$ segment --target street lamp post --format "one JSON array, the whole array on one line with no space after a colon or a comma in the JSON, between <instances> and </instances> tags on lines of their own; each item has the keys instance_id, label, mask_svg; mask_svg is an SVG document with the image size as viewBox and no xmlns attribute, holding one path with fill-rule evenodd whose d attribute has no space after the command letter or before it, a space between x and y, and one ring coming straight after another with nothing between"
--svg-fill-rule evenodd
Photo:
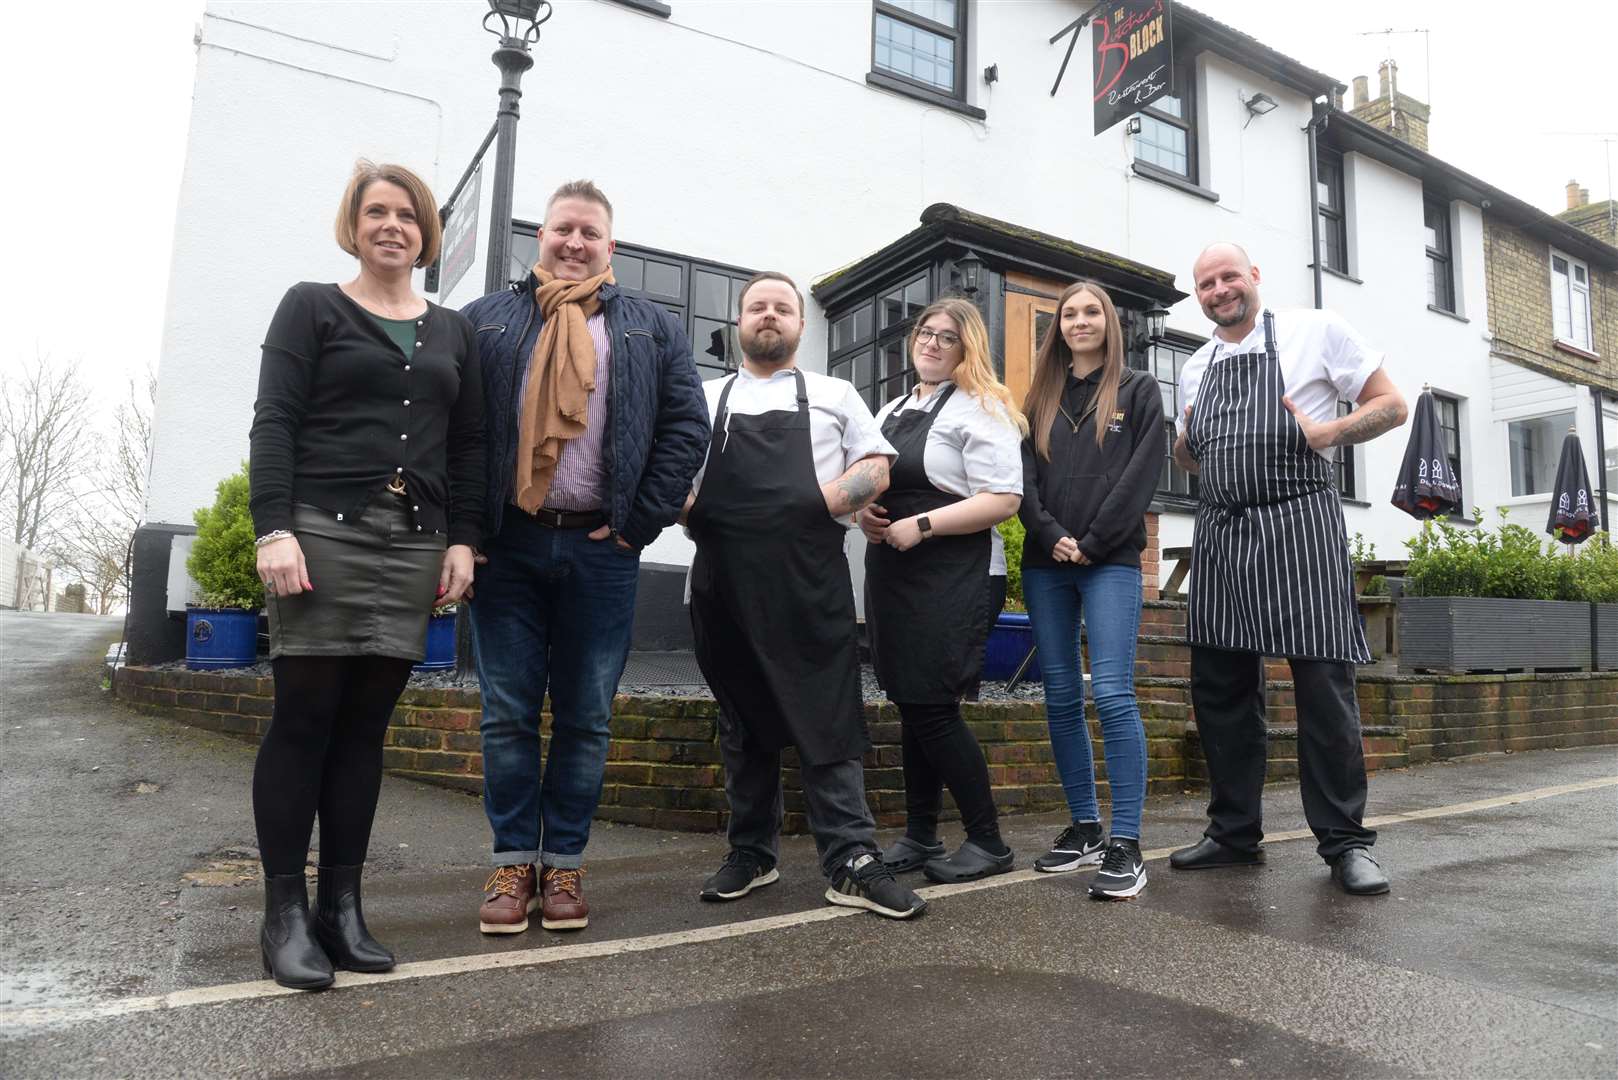
<instances>
[{"instance_id":1,"label":"street lamp post","mask_svg":"<svg viewBox=\"0 0 1618 1080\"><path fill-rule=\"evenodd\" d=\"M489 0L490 10L484 16L482 27L500 40L491 58L502 74L496 126L496 154L484 293L494 293L505 287L508 277L517 125L519 118L520 83L522 76L534 63L529 47L539 40L541 25L552 16L551 4L543 0Z\"/></svg>"},{"instance_id":2,"label":"street lamp post","mask_svg":"<svg viewBox=\"0 0 1618 1080\"><path fill-rule=\"evenodd\" d=\"M500 40L491 58L502 75L495 131L496 150L484 293L496 293L506 287L509 270L516 141L522 75L534 65L530 47L539 40L540 26L552 16L552 7L546 0L488 0L490 10L483 16L482 27ZM466 677L473 668L472 640L464 605L456 619L456 667L458 677Z\"/></svg>"}]
</instances>

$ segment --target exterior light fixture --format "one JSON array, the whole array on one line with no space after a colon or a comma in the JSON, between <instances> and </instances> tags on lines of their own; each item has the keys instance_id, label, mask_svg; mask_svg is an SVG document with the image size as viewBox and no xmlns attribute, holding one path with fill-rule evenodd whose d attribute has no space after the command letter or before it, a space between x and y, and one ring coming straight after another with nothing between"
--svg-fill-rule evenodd
<instances>
[{"instance_id":1,"label":"exterior light fixture","mask_svg":"<svg viewBox=\"0 0 1618 1080\"><path fill-rule=\"evenodd\" d=\"M1155 305L1145 313L1145 324L1148 344L1155 343L1163 339L1166 328L1166 319L1169 313L1166 309Z\"/></svg>"},{"instance_id":2,"label":"exterior light fixture","mask_svg":"<svg viewBox=\"0 0 1618 1080\"><path fill-rule=\"evenodd\" d=\"M1257 92L1242 101L1244 106L1251 115L1256 116L1265 115L1278 107L1276 100L1264 92Z\"/></svg>"},{"instance_id":3,"label":"exterior light fixture","mask_svg":"<svg viewBox=\"0 0 1618 1080\"><path fill-rule=\"evenodd\" d=\"M955 269L960 279L962 291L969 296L975 296L981 285L983 262L973 251L967 250L955 263Z\"/></svg>"}]
</instances>

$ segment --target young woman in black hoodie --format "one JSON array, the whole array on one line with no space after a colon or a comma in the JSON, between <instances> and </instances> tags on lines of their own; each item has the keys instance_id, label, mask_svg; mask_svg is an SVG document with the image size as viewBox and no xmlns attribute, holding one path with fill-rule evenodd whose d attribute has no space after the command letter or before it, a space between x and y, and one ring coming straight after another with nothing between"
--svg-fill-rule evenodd
<instances>
[{"instance_id":1,"label":"young woman in black hoodie","mask_svg":"<svg viewBox=\"0 0 1618 1080\"><path fill-rule=\"evenodd\" d=\"M1042 668L1051 741L1073 822L1034 866L1054 873L1102 863L1089 894L1100 899L1128 899L1147 883L1138 845L1146 776L1145 739L1133 685L1133 672L1142 601L1140 554L1146 543L1145 512L1154 494L1165 451L1164 414L1156 382L1125 367L1123 333L1109 294L1092 281L1080 281L1067 288L1059 299L1058 316L1041 343L1024 409L1031 429L1023 444L1024 498L1018 513L1027 531L1023 555L1023 588ZM1084 720L1084 686L1080 660L1080 613L1087 631L1093 692L1102 730L1112 796L1111 840L1103 843L1089 734Z\"/></svg>"}]
</instances>

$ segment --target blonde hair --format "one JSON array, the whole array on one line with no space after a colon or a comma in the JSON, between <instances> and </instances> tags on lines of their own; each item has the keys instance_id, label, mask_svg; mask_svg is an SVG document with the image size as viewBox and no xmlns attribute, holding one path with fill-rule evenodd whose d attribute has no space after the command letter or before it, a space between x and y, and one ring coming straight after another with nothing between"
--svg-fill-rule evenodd
<instances>
[{"instance_id":1,"label":"blonde hair","mask_svg":"<svg viewBox=\"0 0 1618 1080\"><path fill-rule=\"evenodd\" d=\"M417 174L401 165L387 163L377 164L365 159L359 159L341 199L335 222L335 237L339 248L358 259L357 223L366 190L373 183L383 181L394 184L406 192L411 202L422 239L422 247L414 266L426 267L437 260L442 238L442 225L435 200L429 187Z\"/></svg>"},{"instance_id":2,"label":"blonde hair","mask_svg":"<svg viewBox=\"0 0 1618 1080\"><path fill-rule=\"evenodd\" d=\"M923 310L910 332L906 346L913 358L917 335L928 319L940 313L953 320L959 330L963 356L950 377L956 386L977 400L986 411L993 413L998 411L1025 437L1028 432L1028 423L1016 406L1011 392L997 377L992 366L988 335L983 319L976 305L963 297L947 297L933 303Z\"/></svg>"},{"instance_id":3,"label":"blonde hair","mask_svg":"<svg viewBox=\"0 0 1618 1080\"><path fill-rule=\"evenodd\" d=\"M1105 333L1102 374L1095 396L1096 440L1099 447L1104 441L1108 425L1098 418L1111 416L1115 409L1124 367L1124 347L1122 330L1116 309L1108 293L1093 280L1080 280L1067 287L1058 300L1057 311L1036 353L1033 376L1023 407L1033 431L1036 450L1043 459L1050 461L1050 431L1065 388L1066 377L1071 369L1073 356L1061 332L1061 312L1070 298L1081 292L1088 292L1097 299L1104 313Z\"/></svg>"},{"instance_id":4,"label":"blonde hair","mask_svg":"<svg viewBox=\"0 0 1618 1080\"><path fill-rule=\"evenodd\" d=\"M613 208L605 193L590 179L579 179L564 183L551 194L545 206L545 217L548 221L549 214L554 203L566 197L595 203L601 206L605 211L610 232L613 222Z\"/></svg>"}]
</instances>

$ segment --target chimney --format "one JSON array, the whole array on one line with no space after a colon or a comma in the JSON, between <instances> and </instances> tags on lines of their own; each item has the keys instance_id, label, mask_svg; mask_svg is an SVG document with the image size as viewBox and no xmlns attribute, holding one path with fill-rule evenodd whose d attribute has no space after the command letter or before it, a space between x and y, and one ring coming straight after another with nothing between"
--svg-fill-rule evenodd
<instances>
[{"instance_id":1,"label":"chimney","mask_svg":"<svg viewBox=\"0 0 1618 1080\"><path fill-rule=\"evenodd\" d=\"M1379 97L1393 101L1397 93L1397 85L1396 80L1397 64L1390 59L1382 62L1379 67L1379 78L1380 88Z\"/></svg>"},{"instance_id":2,"label":"chimney","mask_svg":"<svg viewBox=\"0 0 1618 1080\"><path fill-rule=\"evenodd\" d=\"M1588 205L1590 200L1589 188L1580 187L1580 206Z\"/></svg>"},{"instance_id":3,"label":"chimney","mask_svg":"<svg viewBox=\"0 0 1618 1080\"><path fill-rule=\"evenodd\" d=\"M1380 95L1369 100L1366 76L1357 76L1353 79L1355 104L1349 113L1362 121L1387 133L1421 151L1428 150L1429 106L1399 91L1397 84L1397 64L1391 59L1381 62L1379 69Z\"/></svg>"},{"instance_id":4,"label":"chimney","mask_svg":"<svg viewBox=\"0 0 1618 1080\"><path fill-rule=\"evenodd\" d=\"M1571 210L1579 208L1588 203L1588 191L1580 187L1576 181L1570 180L1566 186L1567 209Z\"/></svg>"}]
</instances>

